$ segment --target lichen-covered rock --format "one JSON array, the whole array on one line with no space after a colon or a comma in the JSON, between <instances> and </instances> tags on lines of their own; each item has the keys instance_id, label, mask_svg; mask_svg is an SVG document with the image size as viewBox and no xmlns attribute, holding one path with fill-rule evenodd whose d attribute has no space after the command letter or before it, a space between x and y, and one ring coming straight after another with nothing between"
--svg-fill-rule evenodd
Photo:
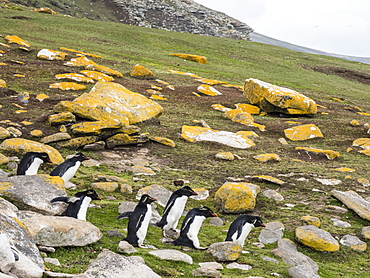
<instances>
[{"instance_id":1,"label":"lichen-covered rock","mask_svg":"<svg viewBox=\"0 0 370 278\"><path fill-rule=\"evenodd\" d=\"M235 104L236 108L241 110L250 114L254 114L256 115L260 114L260 108L257 106L245 103L238 103L240 104Z\"/></svg>"},{"instance_id":2,"label":"lichen-covered rock","mask_svg":"<svg viewBox=\"0 0 370 278\"><path fill-rule=\"evenodd\" d=\"M268 153L264 154L261 154L253 157L256 159L262 162L275 161L280 161L281 159L279 155L272 153Z\"/></svg>"},{"instance_id":3,"label":"lichen-covered rock","mask_svg":"<svg viewBox=\"0 0 370 278\"><path fill-rule=\"evenodd\" d=\"M170 55L178 57L186 60L193 61L198 62L196 63L206 64L207 62L207 58L204 56L197 55L191 54L175 53L171 53L173 54L168 54Z\"/></svg>"},{"instance_id":4,"label":"lichen-covered rock","mask_svg":"<svg viewBox=\"0 0 370 278\"><path fill-rule=\"evenodd\" d=\"M266 181L280 185L286 184L285 183L285 182L277 178L271 176L265 175L254 175L256 176L251 176L255 179Z\"/></svg>"},{"instance_id":5,"label":"lichen-covered rock","mask_svg":"<svg viewBox=\"0 0 370 278\"><path fill-rule=\"evenodd\" d=\"M246 96L250 103L259 106L263 110L268 113L273 112L277 112L291 114L317 114L317 106L315 102L311 99L302 94L290 89L285 88L273 85L256 79L250 78L245 81L244 90L244 96Z\"/></svg>"},{"instance_id":6,"label":"lichen-covered rock","mask_svg":"<svg viewBox=\"0 0 370 278\"><path fill-rule=\"evenodd\" d=\"M71 126L71 130L74 135L98 135L102 133L102 130L107 129L116 129L120 128L124 125L128 126L129 125L128 118L126 122L119 122L113 120L113 119L111 120L106 120L91 122L82 122Z\"/></svg>"},{"instance_id":7,"label":"lichen-covered rock","mask_svg":"<svg viewBox=\"0 0 370 278\"><path fill-rule=\"evenodd\" d=\"M123 77L123 74L117 71L105 66L97 64L98 63L93 62L84 66L88 70L98 71L108 75L119 77Z\"/></svg>"},{"instance_id":8,"label":"lichen-covered rock","mask_svg":"<svg viewBox=\"0 0 370 278\"><path fill-rule=\"evenodd\" d=\"M126 116L129 120L130 124L141 122L160 115L163 111L163 109L160 105L140 94L130 91L118 83L110 82L97 82L90 92L83 94L71 102L62 102L53 108L55 112L64 112L68 111L80 117L92 120L106 120L111 119L124 123L126 120Z\"/></svg>"},{"instance_id":9,"label":"lichen-covered rock","mask_svg":"<svg viewBox=\"0 0 370 278\"><path fill-rule=\"evenodd\" d=\"M231 161L235 159L235 156L230 152L220 152L216 154L215 157L219 159L225 160L229 160Z\"/></svg>"},{"instance_id":10,"label":"lichen-covered rock","mask_svg":"<svg viewBox=\"0 0 370 278\"><path fill-rule=\"evenodd\" d=\"M176 147L176 145L174 141L170 139L162 137L155 136L151 136L148 138L152 141L153 141L163 144L167 146L174 147Z\"/></svg>"},{"instance_id":11,"label":"lichen-covered rock","mask_svg":"<svg viewBox=\"0 0 370 278\"><path fill-rule=\"evenodd\" d=\"M339 250L339 243L331 234L324 230L312 225L306 225L308 226L303 226L296 228L296 232L295 232L297 240L303 244L312 248L318 251L324 251L333 252Z\"/></svg>"},{"instance_id":12,"label":"lichen-covered rock","mask_svg":"<svg viewBox=\"0 0 370 278\"><path fill-rule=\"evenodd\" d=\"M213 96L222 95L222 93L217 90L217 89L212 86L205 84L201 84L203 85L198 86L197 90L202 93L209 96Z\"/></svg>"},{"instance_id":13,"label":"lichen-covered rock","mask_svg":"<svg viewBox=\"0 0 370 278\"><path fill-rule=\"evenodd\" d=\"M239 257L242 251L242 249L241 245L240 245L235 242L218 242L210 245L207 251L208 252L212 254L216 259L218 261L224 262L231 261L236 261Z\"/></svg>"},{"instance_id":14,"label":"lichen-covered rock","mask_svg":"<svg viewBox=\"0 0 370 278\"><path fill-rule=\"evenodd\" d=\"M54 60L61 61L65 60L67 53L60 51L53 50L49 49L43 49L39 51L37 55L38 58L48 60Z\"/></svg>"},{"instance_id":15,"label":"lichen-covered rock","mask_svg":"<svg viewBox=\"0 0 370 278\"><path fill-rule=\"evenodd\" d=\"M93 61L89 59L85 56L79 56L81 57L73 58L71 60L64 63L65 66L80 66L85 67L89 65L94 63Z\"/></svg>"},{"instance_id":16,"label":"lichen-covered rock","mask_svg":"<svg viewBox=\"0 0 370 278\"><path fill-rule=\"evenodd\" d=\"M316 125L312 124L308 124L304 125L301 125L289 128L284 130L285 136L289 139L293 141L299 141L311 139L315 138L324 137L320 130Z\"/></svg>"},{"instance_id":17,"label":"lichen-covered rock","mask_svg":"<svg viewBox=\"0 0 370 278\"><path fill-rule=\"evenodd\" d=\"M0 149L13 152L20 154L24 154L31 151L36 152L47 152L53 164L58 164L63 163L64 159L59 152L54 148L50 146L38 142L25 139L17 138L11 138L3 141L0 145Z\"/></svg>"},{"instance_id":18,"label":"lichen-covered rock","mask_svg":"<svg viewBox=\"0 0 370 278\"><path fill-rule=\"evenodd\" d=\"M89 56L91 57L98 58L100 58L101 60L102 57L96 54L89 53L81 51L76 50L63 47L58 48L65 51L74 52L72 53L83 54L78 56L82 57Z\"/></svg>"},{"instance_id":19,"label":"lichen-covered rock","mask_svg":"<svg viewBox=\"0 0 370 278\"><path fill-rule=\"evenodd\" d=\"M80 71L80 72L88 77L97 81L108 82L114 81L114 78L112 76L105 74L101 72L88 70L82 70L84 71Z\"/></svg>"},{"instance_id":20,"label":"lichen-covered rock","mask_svg":"<svg viewBox=\"0 0 370 278\"><path fill-rule=\"evenodd\" d=\"M329 150L324 150L311 147L296 147L295 149L300 151L304 151L312 154L322 154L326 156L328 160L329 159L332 160L332 159L340 157L340 153L335 151Z\"/></svg>"},{"instance_id":21,"label":"lichen-covered rock","mask_svg":"<svg viewBox=\"0 0 370 278\"><path fill-rule=\"evenodd\" d=\"M11 136L10 132L6 129L2 127L0 127L0 140L2 140L10 137Z\"/></svg>"},{"instance_id":22,"label":"lichen-covered rock","mask_svg":"<svg viewBox=\"0 0 370 278\"><path fill-rule=\"evenodd\" d=\"M253 122L254 124L254 119L252 115L250 113L246 112L241 109L234 109L227 111L224 113L224 117L231 119L234 123L235 122L248 126L252 126Z\"/></svg>"},{"instance_id":23,"label":"lichen-covered rock","mask_svg":"<svg viewBox=\"0 0 370 278\"><path fill-rule=\"evenodd\" d=\"M22 46L28 47L32 46L31 45L19 37L15 35L9 35L4 37L8 42L9 43L15 43Z\"/></svg>"},{"instance_id":24,"label":"lichen-covered rock","mask_svg":"<svg viewBox=\"0 0 370 278\"><path fill-rule=\"evenodd\" d=\"M302 216L300 220L301 220L308 224L309 225L313 225L317 227L320 227L321 223L320 219L319 218L307 215L308 216Z\"/></svg>"},{"instance_id":25,"label":"lichen-covered rock","mask_svg":"<svg viewBox=\"0 0 370 278\"><path fill-rule=\"evenodd\" d=\"M260 193L260 187L256 185L249 183L226 182L221 186L215 194L214 204L217 209L222 212L227 213L243 213L248 211L252 211L255 207L257 194Z\"/></svg>"},{"instance_id":26,"label":"lichen-covered rock","mask_svg":"<svg viewBox=\"0 0 370 278\"><path fill-rule=\"evenodd\" d=\"M56 145L60 147L64 147L74 149L76 149L84 147L85 145L92 144L99 141L101 139L97 136L85 136L83 137L78 137L67 140L57 142Z\"/></svg>"},{"instance_id":27,"label":"lichen-covered rock","mask_svg":"<svg viewBox=\"0 0 370 278\"><path fill-rule=\"evenodd\" d=\"M204 127L190 126L182 126L182 132L181 137L186 140L190 142L204 141L208 141L220 143L231 147L243 149L249 148L256 145L251 139L247 137L253 135L253 134L246 132L241 131L241 132L234 133L226 131L220 131L209 128Z\"/></svg>"},{"instance_id":28,"label":"lichen-covered rock","mask_svg":"<svg viewBox=\"0 0 370 278\"><path fill-rule=\"evenodd\" d=\"M114 192L119 186L120 185L116 182L94 182L96 183L92 183L91 186L92 188L101 190L105 192Z\"/></svg>"},{"instance_id":29,"label":"lichen-covered rock","mask_svg":"<svg viewBox=\"0 0 370 278\"><path fill-rule=\"evenodd\" d=\"M73 82L56 82L58 83L49 84L49 88L54 88L64 90L85 90L86 88L86 86L82 84L80 84Z\"/></svg>"},{"instance_id":30,"label":"lichen-covered rock","mask_svg":"<svg viewBox=\"0 0 370 278\"><path fill-rule=\"evenodd\" d=\"M42 8L36 8L32 10L32 11L40 13L43 13L55 15L58 13L56 12L50 8L44 7L40 7Z\"/></svg>"},{"instance_id":31,"label":"lichen-covered rock","mask_svg":"<svg viewBox=\"0 0 370 278\"><path fill-rule=\"evenodd\" d=\"M153 78L155 77L155 74L151 71L145 67L141 65L137 64L132 68L132 70L130 72L130 76L135 77Z\"/></svg>"},{"instance_id":32,"label":"lichen-covered rock","mask_svg":"<svg viewBox=\"0 0 370 278\"><path fill-rule=\"evenodd\" d=\"M38 138L43 136L43 132L40 130L32 130L31 132L30 130L30 135L34 137Z\"/></svg>"},{"instance_id":33,"label":"lichen-covered rock","mask_svg":"<svg viewBox=\"0 0 370 278\"><path fill-rule=\"evenodd\" d=\"M55 77L57 79L68 79L79 82L90 83L94 83L96 82L92 79L82 74L76 73L66 73L62 74L56 74Z\"/></svg>"},{"instance_id":34,"label":"lichen-covered rock","mask_svg":"<svg viewBox=\"0 0 370 278\"><path fill-rule=\"evenodd\" d=\"M6 81L2 79L0 79L0 88L6 88Z\"/></svg>"},{"instance_id":35,"label":"lichen-covered rock","mask_svg":"<svg viewBox=\"0 0 370 278\"><path fill-rule=\"evenodd\" d=\"M363 227L361 231L361 235L362 235L364 239L370 239L370 226L365 226L367 227Z\"/></svg>"},{"instance_id":36,"label":"lichen-covered rock","mask_svg":"<svg viewBox=\"0 0 370 278\"><path fill-rule=\"evenodd\" d=\"M357 192L350 190L351 191L346 191L332 190L331 193L332 196L338 199L345 204L348 208L353 210L354 211L362 218L370 221L370 202L360 196Z\"/></svg>"},{"instance_id":37,"label":"lichen-covered rock","mask_svg":"<svg viewBox=\"0 0 370 278\"><path fill-rule=\"evenodd\" d=\"M364 252L367 248L367 246L366 242L361 241L357 236L349 235L345 235L341 240L340 238L340 243L345 246L347 246L356 251Z\"/></svg>"},{"instance_id":38,"label":"lichen-covered rock","mask_svg":"<svg viewBox=\"0 0 370 278\"><path fill-rule=\"evenodd\" d=\"M71 123L76 122L76 118L74 114L70 112L61 112L63 113L54 114L49 116L48 121L50 125L58 125Z\"/></svg>"},{"instance_id":39,"label":"lichen-covered rock","mask_svg":"<svg viewBox=\"0 0 370 278\"><path fill-rule=\"evenodd\" d=\"M149 138L147 134L142 134L135 136L131 136L125 133L120 133L106 139L106 145L109 149L113 148L117 146L126 145L138 144L148 142L149 140Z\"/></svg>"},{"instance_id":40,"label":"lichen-covered rock","mask_svg":"<svg viewBox=\"0 0 370 278\"><path fill-rule=\"evenodd\" d=\"M0 165L6 164L9 163L10 159L6 156L0 153Z\"/></svg>"},{"instance_id":41,"label":"lichen-covered rock","mask_svg":"<svg viewBox=\"0 0 370 278\"><path fill-rule=\"evenodd\" d=\"M58 133L57 133L41 138L40 142L46 144L47 144L60 141L67 140L71 139L71 136L66 132L60 132Z\"/></svg>"}]
</instances>

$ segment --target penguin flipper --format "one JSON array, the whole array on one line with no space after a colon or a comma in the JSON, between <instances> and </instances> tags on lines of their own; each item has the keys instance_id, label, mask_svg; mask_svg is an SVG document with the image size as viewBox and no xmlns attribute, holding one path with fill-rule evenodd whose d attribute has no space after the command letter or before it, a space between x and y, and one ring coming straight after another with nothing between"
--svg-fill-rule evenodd
<instances>
[{"instance_id":1,"label":"penguin flipper","mask_svg":"<svg viewBox=\"0 0 370 278\"><path fill-rule=\"evenodd\" d=\"M67 203L69 199L68 197L57 197L55 198L54 198L50 201L51 203L56 202L63 202Z\"/></svg>"},{"instance_id":2,"label":"penguin flipper","mask_svg":"<svg viewBox=\"0 0 370 278\"><path fill-rule=\"evenodd\" d=\"M125 212L119 215L116 219L117 220L124 218L129 218L133 213L133 211L128 211L126 212Z\"/></svg>"}]
</instances>

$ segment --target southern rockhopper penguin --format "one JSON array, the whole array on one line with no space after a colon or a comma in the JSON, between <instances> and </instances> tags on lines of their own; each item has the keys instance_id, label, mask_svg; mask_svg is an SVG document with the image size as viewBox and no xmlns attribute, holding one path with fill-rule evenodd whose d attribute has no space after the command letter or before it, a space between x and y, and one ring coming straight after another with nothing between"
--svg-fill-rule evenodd
<instances>
[{"instance_id":1,"label":"southern rockhopper penguin","mask_svg":"<svg viewBox=\"0 0 370 278\"><path fill-rule=\"evenodd\" d=\"M49 156L46 152L27 152L22 158L17 168L17 175L37 175L38 170L41 164L44 163L52 163L52 162Z\"/></svg>"}]
</instances>

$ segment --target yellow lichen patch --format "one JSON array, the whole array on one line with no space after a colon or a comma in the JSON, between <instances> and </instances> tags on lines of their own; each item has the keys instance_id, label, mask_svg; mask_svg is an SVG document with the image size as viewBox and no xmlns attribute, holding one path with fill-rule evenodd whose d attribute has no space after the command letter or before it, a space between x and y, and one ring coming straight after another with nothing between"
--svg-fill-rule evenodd
<instances>
[{"instance_id":1,"label":"yellow lichen patch","mask_svg":"<svg viewBox=\"0 0 370 278\"><path fill-rule=\"evenodd\" d=\"M318 251L324 251L331 252L338 251L339 249L339 243L334 239L331 241L325 240L325 239L318 236L314 231L314 230L303 229L302 227L298 227L296 230L296 236L297 240L303 244L312 248ZM317 230L318 228L314 226L308 226L311 227L315 227Z\"/></svg>"},{"instance_id":2,"label":"yellow lichen patch","mask_svg":"<svg viewBox=\"0 0 370 278\"><path fill-rule=\"evenodd\" d=\"M23 74L15 74L12 76L20 78L24 78L26 76Z\"/></svg>"},{"instance_id":3,"label":"yellow lichen patch","mask_svg":"<svg viewBox=\"0 0 370 278\"><path fill-rule=\"evenodd\" d=\"M254 105L247 104L245 103L240 103L242 104L238 103L240 104L235 104L236 108L242 110L244 112L248 112L246 113L258 115L260 112L260 108Z\"/></svg>"},{"instance_id":4,"label":"yellow lichen patch","mask_svg":"<svg viewBox=\"0 0 370 278\"><path fill-rule=\"evenodd\" d=\"M37 57L41 59L51 60L64 61L67 54L67 53L61 51L57 51L49 49L43 49L38 52Z\"/></svg>"},{"instance_id":5,"label":"yellow lichen patch","mask_svg":"<svg viewBox=\"0 0 370 278\"><path fill-rule=\"evenodd\" d=\"M346 172L355 172L355 169L345 167L339 167L341 168L336 168L332 169L335 171Z\"/></svg>"},{"instance_id":6,"label":"yellow lichen patch","mask_svg":"<svg viewBox=\"0 0 370 278\"><path fill-rule=\"evenodd\" d=\"M241 136L243 138L247 138L245 139L252 137L259 137L258 134L253 131L239 131L235 133L237 136Z\"/></svg>"},{"instance_id":7,"label":"yellow lichen patch","mask_svg":"<svg viewBox=\"0 0 370 278\"><path fill-rule=\"evenodd\" d=\"M85 90L86 88L86 86L82 84L80 84L73 82L57 82L59 83L54 83L49 85L49 88L54 88L64 90Z\"/></svg>"},{"instance_id":8,"label":"yellow lichen patch","mask_svg":"<svg viewBox=\"0 0 370 278\"><path fill-rule=\"evenodd\" d=\"M65 191L66 191L66 189L64 185L64 181L61 177L57 176L52 176L44 174L42 174L38 176L42 178L43 178L47 184L50 184L55 186L59 189Z\"/></svg>"},{"instance_id":9,"label":"yellow lichen patch","mask_svg":"<svg viewBox=\"0 0 370 278\"><path fill-rule=\"evenodd\" d=\"M12 36L10 35L4 37L8 42L9 43L14 43L24 46L29 47L32 46L25 41L19 37L15 35Z\"/></svg>"},{"instance_id":10,"label":"yellow lichen patch","mask_svg":"<svg viewBox=\"0 0 370 278\"><path fill-rule=\"evenodd\" d=\"M64 63L65 66L80 66L85 67L89 65L96 64L96 63L84 56L83 56L76 58L72 58L71 60Z\"/></svg>"},{"instance_id":11,"label":"yellow lichen patch","mask_svg":"<svg viewBox=\"0 0 370 278\"><path fill-rule=\"evenodd\" d=\"M21 123L26 126L32 125L34 123L27 121L22 121Z\"/></svg>"},{"instance_id":12,"label":"yellow lichen patch","mask_svg":"<svg viewBox=\"0 0 370 278\"><path fill-rule=\"evenodd\" d=\"M56 74L55 77L57 79L68 79L73 80L79 82L91 83L95 83L96 82L92 79L81 74L75 73L66 73L64 74Z\"/></svg>"},{"instance_id":13,"label":"yellow lichen patch","mask_svg":"<svg viewBox=\"0 0 370 278\"><path fill-rule=\"evenodd\" d=\"M116 182L94 182L96 183L92 183L91 186L92 188L101 190L105 192L114 192L119 186L120 185Z\"/></svg>"},{"instance_id":14,"label":"yellow lichen patch","mask_svg":"<svg viewBox=\"0 0 370 278\"><path fill-rule=\"evenodd\" d=\"M252 115L247 112L242 111L244 110L238 109L234 109L227 111L222 115L227 118L228 118L234 122L236 122L247 126L251 126L254 121L254 119Z\"/></svg>"},{"instance_id":15,"label":"yellow lichen patch","mask_svg":"<svg viewBox=\"0 0 370 278\"><path fill-rule=\"evenodd\" d=\"M292 121L288 120L290 121L285 121L285 123L292 124L301 124L301 122L293 121Z\"/></svg>"},{"instance_id":16,"label":"yellow lichen patch","mask_svg":"<svg viewBox=\"0 0 370 278\"><path fill-rule=\"evenodd\" d=\"M320 130L316 125L312 124L305 124L307 125L302 125L283 130L285 131L284 132L286 137L291 140L294 141L306 140L320 137L324 137Z\"/></svg>"},{"instance_id":17,"label":"yellow lichen patch","mask_svg":"<svg viewBox=\"0 0 370 278\"><path fill-rule=\"evenodd\" d=\"M19 114L29 112L26 110L18 110L14 112L17 114Z\"/></svg>"},{"instance_id":18,"label":"yellow lichen patch","mask_svg":"<svg viewBox=\"0 0 370 278\"><path fill-rule=\"evenodd\" d=\"M57 125L62 124L71 123L76 121L76 118L74 114L70 112L64 112L60 113L51 115L48 117L48 121L50 125Z\"/></svg>"},{"instance_id":19,"label":"yellow lichen patch","mask_svg":"<svg viewBox=\"0 0 370 278\"><path fill-rule=\"evenodd\" d=\"M40 130L32 130L30 133L31 136L36 137L38 138L43 136L43 132Z\"/></svg>"},{"instance_id":20,"label":"yellow lichen patch","mask_svg":"<svg viewBox=\"0 0 370 278\"><path fill-rule=\"evenodd\" d=\"M220 104L214 104L210 106L212 107L212 108L218 111L225 112L230 111L231 109L224 106Z\"/></svg>"},{"instance_id":21,"label":"yellow lichen patch","mask_svg":"<svg viewBox=\"0 0 370 278\"><path fill-rule=\"evenodd\" d=\"M2 46L10 48L11 46L7 44L0 42L0 46Z\"/></svg>"},{"instance_id":22,"label":"yellow lichen patch","mask_svg":"<svg viewBox=\"0 0 370 278\"><path fill-rule=\"evenodd\" d=\"M285 138L279 138L278 141L280 143L283 145L289 145Z\"/></svg>"},{"instance_id":23,"label":"yellow lichen patch","mask_svg":"<svg viewBox=\"0 0 370 278\"><path fill-rule=\"evenodd\" d=\"M0 165L6 164L9 163L10 159L6 156L0 153Z\"/></svg>"},{"instance_id":24,"label":"yellow lichen patch","mask_svg":"<svg viewBox=\"0 0 370 278\"><path fill-rule=\"evenodd\" d=\"M238 90L243 92L243 89L244 87L240 85L234 84L222 84L223 87L232 88L238 89Z\"/></svg>"},{"instance_id":25,"label":"yellow lichen patch","mask_svg":"<svg viewBox=\"0 0 370 278\"><path fill-rule=\"evenodd\" d=\"M279 161L282 159L279 156L279 155L272 153L268 153L264 154L261 154L253 157L256 159L262 162L275 161Z\"/></svg>"},{"instance_id":26,"label":"yellow lichen patch","mask_svg":"<svg viewBox=\"0 0 370 278\"><path fill-rule=\"evenodd\" d=\"M1 62L0 61L0 66L4 66L8 64Z\"/></svg>"},{"instance_id":27,"label":"yellow lichen patch","mask_svg":"<svg viewBox=\"0 0 370 278\"><path fill-rule=\"evenodd\" d=\"M169 69L168 71L175 74L185 75L195 78L201 78L201 77L193 73L185 72L178 71Z\"/></svg>"},{"instance_id":28,"label":"yellow lichen patch","mask_svg":"<svg viewBox=\"0 0 370 278\"><path fill-rule=\"evenodd\" d=\"M155 80L155 81L161 84L165 85L169 85L169 83L165 81L158 79Z\"/></svg>"},{"instance_id":29,"label":"yellow lichen patch","mask_svg":"<svg viewBox=\"0 0 370 278\"><path fill-rule=\"evenodd\" d=\"M83 55L92 57L97 58L102 58L101 56L94 54L84 52L71 49L66 48L64 47L60 47L59 49L75 53L81 54Z\"/></svg>"},{"instance_id":30,"label":"yellow lichen patch","mask_svg":"<svg viewBox=\"0 0 370 278\"><path fill-rule=\"evenodd\" d=\"M158 91L162 91L163 89L160 87L155 85L151 85L151 86L150 90L151 89Z\"/></svg>"},{"instance_id":31,"label":"yellow lichen patch","mask_svg":"<svg viewBox=\"0 0 370 278\"><path fill-rule=\"evenodd\" d=\"M353 120L349 123L353 126L360 126L360 124L357 120Z\"/></svg>"},{"instance_id":32,"label":"yellow lichen patch","mask_svg":"<svg viewBox=\"0 0 370 278\"><path fill-rule=\"evenodd\" d=\"M341 102L345 100L343 99L342 99L334 97L334 98L331 99L333 100Z\"/></svg>"},{"instance_id":33,"label":"yellow lichen patch","mask_svg":"<svg viewBox=\"0 0 370 278\"><path fill-rule=\"evenodd\" d=\"M123 77L123 74L117 71L105 66L96 64L97 63L94 63L87 65L84 67L88 70L98 71L111 76Z\"/></svg>"},{"instance_id":34,"label":"yellow lichen patch","mask_svg":"<svg viewBox=\"0 0 370 278\"><path fill-rule=\"evenodd\" d=\"M0 88L6 88L7 84L6 86L6 81L1 79L0 80Z\"/></svg>"},{"instance_id":35,"label":"yellow lichen patch","mask_svg":"<svg viewBox=\"0 0 370 278\"><path fill-rule=\"evenodd\" d=\"M256 204L256 196L260 191L260 187L256 185L249 183L241 183L227 182L221 186L215 194L214 204L217 209L225 213L241 213L253 210Z\"/></svg>"},{"instance_id":36,"label":"yellow lichen patch","mask_svg":"<svg viewBox=\"0 0 370 278\"><path fill-rule=\"evenodd\" d=\"M285 113L292 114L317 114L317 107L315 102L311 99L296 91L281 87L270 84L266 82L261 81L257 79L250 78L245 81L244 90L244 96L248 99L250 103L258 106L266 112L282 112L282 108Z\"/></svg>"},{"instance_id":37,"label":"yellow lichen patch","mask_svg":"<svg viewBox=\"0 0 370 278\"><path fill-rule=\"evenodd\" d=\"M114 78L111 76L101 72L96 71L84 70L82 71L80 71L80 72L88 77L97 81L109 82L114 81Z\"/></svg>"},{"instance_id":38,"label":"yellow lichen patch","mask_svg":"<svg viewBox=\"0 0 370 278\"><path fill-rule=\"evenodd\" d=\"M171 147L176 147L176 145L174 141L170 139L162 137L152 136L148 138L151 140Z\"/></svg>"},{"instance_id":39,"label":"yellow lichen patch","mask_svg":"<svg viewBox=\"0 0 370 278\"><path fill-rule=\"evenodd\" d=\"M171 53L173 54L169 54L169 55L178 57L186 60L193 61L198 62L196 63L206 64L207 62L207 58L204 56L197 55L191 54L175 53Z\"/></svg>"},{"instance_id":40,"label":"yellow lichen patch","mask_svg":"<svg viewBox=\"0 0 370 278\"><path fill-rule=\"evenodd\" d=\"M195 80L203 83L206 84L211 85L226 84L226 82L224 81L209 79L203 78L199 78Z\"/></svg>"},{"instance_id":41,"label":"yellow lichen patch","mask_svg":"<svg viewBox=\"0 0 370 278\"><path fill-rule=\"evenodd\" d=\"M40 13L45 13L54 15L58 14L55 11L50 8L44 7L40 7L42 8L36 8L32 10L32 11Z\"/></svg>"},{"instance_id":42,"label":"yellow lichen patch","mask_svg":"<svg viewBox=\"0 0 370 278\"><path fill-rule=\"evenodd\" d=\"M352 144L352 146L357 146L362 148L366 150L369 149L370 149L370 138L361 138L354 140Z\"/></svg>"},{"instance_id":43,"label":"yellow lichen patch","mask_svg":"<svg viewBox=\"0 0 370 278\"><path fill-rule=\"evenodd\" d=\"M192 93L192 94L198 97L201 97L201 95L197 94L199 93L193 92Z\"/></svg>"},{"instance_id":44,"label":"yellow lichen patch","mask_svg":"<svg viewBox=\"0 0 370 278\"><path fill-rule=\"evenodd\" d=\"M40 101L40 102L48 98L49 98L49 96L45 94L38 94L36 97L36 99Z\"/></svg>"},{"instance_id":45,"label":"yellow lichen patch","mask_svg":"<svg viewBox=\"0 0 370 278\"><path fill-rule=\"evenodd\" d=\"M230 152L219 152L221 153L217 153L215 156L216 158L225 160L229 160L231 161L235 159L235 156Z\"/></svg>"},{"instance_id":46,"label":"yellow lichen patch","mask_svg":"<svg viewBox=\"0 0 370 278\"><path fill-rule=\"evenodd\" d=\"M50 158L54 164L59 164L63 162L64 160L63 158L57 150L52 147L38 142L20 138L11 138L3 141L0 145L0 149L17 153L24 154L27 152L31 151L40 152L46 152L48 153Z\"/></svg>"},{"instance_id":47,"label":"yellow lichen patch","mask_svg":"<svg viewBox=\"0 0 370 278\"><path fill-rule=\"evenodd\" d=\"M71 126L71 130L73 134L82 134L97 135L101 134L102 130L107 129L117 129L122 127L122 125L128 125L128 119L125 123L121 123L112 119L110 120L99 121L91 122L82 122Z\"/></svg>"},{"instance_id":48,"label":"yellow lichen patch","mask_svg":"<svg viewBox=\"0 0 370 278\"><path fill-rule=\"evenodd\" d=\"M360 112L358 112L359 115L368 116L370 116L370 113Z\"/></svg>"},{"instance_id":49,"label":"yellow lichen patch","mask_svg":"<svg viewBox=\"0 0 370 278\"><path fill-rule=\"evenodd\" d=\"M370 186L370 181L368 179L362 178L360 178L357 180L361 185L366 186Z\"/></svg>"},{"instance_id":50,"label":"yellow lichen patch","mask_svg":"<svg viewBox=\"0 0 370 278\"><path fill-rule=\"evenodd\" d=\"M135 77L151 77L149 78L155 77L155 74L151 71L145 67L141 65L137 64L132 68L132 70L130 72L130 76Z\"/></svg>"},{"instance_id":51,"label":"yellow lichen patch","mask_svg":"<svg viewBox=\"0 0 370 278\"><path fill-rule=\"evenodd\" d=\"M218 91L218 90L211 86L206 84L201 84L203 85L198 86L197 90L202 93L206 95L213 96L222 95L222 93Z\"/></svg>"},{"instance_id":52,"label":"yellow lichen patch","mask_svg":"<svg viewBox=\"0 0 370 278\"><path fill-rule=\"evenodd\" d=\"M281 180L271 176L265 175L255 175L257 176L252 176L252 177L257 179L262 180L268 181L279 185L283 185L285 182Z\"/></svg>"},{"instance_id":53,"label":"yellow lichen patch","mask_svg":"<svg viewBox=\"0 0 370 278\"><path fill-rule=\"evenodd\" d=\"M19 64L23 65L24 63L24 62L17 60L9 60L13 63Z\"/></svg>"},{"instance_id":54,"label":"yellow lichen patch","mask_svg":"<svg viewBox=\"0 0 370 278\"><path fill-rule=\"evenodd\" d=\"M302 216L300 220L301 220L308 224L309 225L313 225L317 227L320 227L321 223L320 219L316 217L312 216Z\"/></svg>"},{"instance_id":55,"label":"yellow lichen patch","mask_svg":"<svg viewBox=\"0 0 370 278\"><path fill-rule=\"evenodd\" d=\"M303 150L307 152L310 152L318 154L324 154L327 158L331 160L335 158L340 157L340 153L335 151L329 150L325 150L309 147L297 147L294 149L299 150Z\"/></svg>"}]
</instances>

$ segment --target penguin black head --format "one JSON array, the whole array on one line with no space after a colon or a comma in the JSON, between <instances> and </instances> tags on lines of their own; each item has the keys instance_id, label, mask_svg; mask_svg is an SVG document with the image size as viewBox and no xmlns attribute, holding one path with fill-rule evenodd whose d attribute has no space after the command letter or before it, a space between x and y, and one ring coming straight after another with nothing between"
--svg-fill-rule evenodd
<instances>
[{"instance_id":1,"label":"penguin black head","mask_svg":"<svg viewBox=\"0 0 370 278\"><path fill-rule=\"evenodd\" d=\"M199 194L193 190L193 189L188 186L185 186L181 188L176 191L178 195L184 196L183 195L190 197L188 196L197 195Z\"/></svg>"},{"instance_id":2,"label":"penguin black head","mask_svg":"<svg viewBox=\"0 0 370 278\"><path fill-rule=\"evenodd\" d=\"M217 217L219 216L215 213L209 208L205 206L203 207L197 208L196 211L197 209L197 214L205 217Z\"/></svg>"},{"instance_id":3,"label":"penguin black head","mask_svg":"<svg viewBox=\"0 0 370 278\"><path fill-rule=\"evenodd\" d=\"M98 195L95 190L91 189L88 190L76 193L74 196L77 197L86 196L84 197L89 197L93 200L101 200L101 199Z\"/></svg>"},{"instance_id":4,"label":"penguin black head","mask_svg":"<svg viewBox=\"0 0 370 278\"><path fill-rule=\"evenodd\" d=\"M256 227L266 227L266 226L262 221L261 217L257 216L252 217L254 218L251 222L251 224L255 225L253 226Z\"/></svg>"},{"instance_id":5,"label":"penguin black head","mask_svg":"<svg viewBox=\"0 0 370 278\"><path fill-rule=\"evenodd\" d=\"M48 154L49 153L43 152L39 152L41 153L38 153L37 157L43 160L44 163L52 163L52 162Z\"/></svg>"},{"instance_id":6,"label":"penguin black head","mask_svg":"<svg viewBox=\"0 0 370 278\"><path fill-rule=\"evenodd\" d=\"M82 161L89 160L91 159L80 152L79 152L75 154L74 158L77 158L78 161Z\"/></svg>"},{"instance_id":7,"label":"penguin black head","mask_svg":"<svg viewBox=\"0 0 370 278\"><path fill-rule=\"evenodd\" d=\"M156 201L158 200L152 197L147 194L143 194L145 195L142 195L140 200L139 203L139 204L143 204L146 205Z\"/></svg>"}]
</instances>

